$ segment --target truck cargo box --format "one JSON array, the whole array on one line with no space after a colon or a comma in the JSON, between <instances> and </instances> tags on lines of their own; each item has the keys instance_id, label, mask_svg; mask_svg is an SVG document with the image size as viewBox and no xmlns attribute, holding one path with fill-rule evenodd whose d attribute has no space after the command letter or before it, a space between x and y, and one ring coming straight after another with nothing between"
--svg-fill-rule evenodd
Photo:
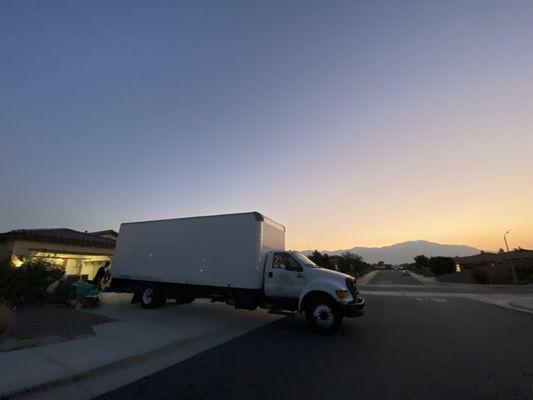
<instances>
[{"instance_id":1,"label":"truck cargo box","mask_svg":"<svg viewBox=\"0 0 533 400\"><path fill-rule=\"evenodd\" d=\"M285 250L285 227L255 212L127 223L121 225L113 258L112 271L113 278L121 279L250 289L260 289L263 284L264 254L271 250Z\"/></svg>"}]
</instances>

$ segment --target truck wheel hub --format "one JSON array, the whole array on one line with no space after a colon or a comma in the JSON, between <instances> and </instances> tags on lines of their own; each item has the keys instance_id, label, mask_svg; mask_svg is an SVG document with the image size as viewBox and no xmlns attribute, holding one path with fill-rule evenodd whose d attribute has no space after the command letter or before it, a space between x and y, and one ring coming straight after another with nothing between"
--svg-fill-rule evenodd
<instances>
[{"instance_id":1,"label":"truck wheel hub","mask_svg":"<svg viewBox=\"0 0 533 400\"><path fill-rule=\"evenodd\" d=\"M145 304L149 304L152 302L153 298L153 290L150 288L148 288L144 290L143 295L143 301Z\"/></svg>"},{"instance_id":2,"label":"truck wheel hub","mask_svg":"<svg viewBox=\"0 0 533 400\"><path fill-rule=\"evenodd\" d=\"M332 311L330 307L326 305L321 305L317 307L316 307L314 311L313 315L317 323L318 324L323 327L328 327L332 324L334 320L334 316Z\"/></svg>"}]
</instances>

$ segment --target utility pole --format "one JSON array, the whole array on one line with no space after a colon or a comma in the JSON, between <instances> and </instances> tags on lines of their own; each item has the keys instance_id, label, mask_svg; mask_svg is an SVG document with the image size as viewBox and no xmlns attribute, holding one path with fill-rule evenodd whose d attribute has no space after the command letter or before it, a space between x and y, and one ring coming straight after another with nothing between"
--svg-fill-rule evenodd
<instances>
[{"instance_id":1,"label":"utility pole","mask_svg":"<svg viewBox=\"0 0 533 400\"><path fill-rule=\"evenodd\" d=\"M516 273L514 266L514 264L510 255L510 252L507 239L507 235L512 231L510 229L506 231L503 238L504 238L505 245L506 247L507 253L509 256L508 261L511 267L513 276L513 282L515 285L518 284L518 281Z\"/></svg>"}]
</instances>

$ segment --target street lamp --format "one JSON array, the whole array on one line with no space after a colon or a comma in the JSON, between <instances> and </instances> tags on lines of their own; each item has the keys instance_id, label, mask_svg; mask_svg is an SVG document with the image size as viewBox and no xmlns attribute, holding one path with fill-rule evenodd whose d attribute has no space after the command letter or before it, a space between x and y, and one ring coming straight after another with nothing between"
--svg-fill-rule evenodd
<instances>
[{"instance_id":1,"label":"street lamp","mask_svg":"<svg viewBox=\"0 0 533 400\"><path fill-rule=\"evenodd\" d=\"M507 252L509 252L509 248L507 240L507 236L511 231L510 229L506 231L504 235L504 240Z\"/></svg>"},{"instance_id":2,"label":"street lamp","mask_svg":"<svg viewBox=\"0 0 533 400\"><path fill-rule=\"evenodd\" d=\"M508 261L511 267L512 271L514 284L517 284L518 282L517 276L511 256L509 256ZM507 240L507 236L511 231L510 229L506 231L503 238L504 238L505 245L507 250L507 253L510 253L508 244Z\"/></svg>"}]
</instances>

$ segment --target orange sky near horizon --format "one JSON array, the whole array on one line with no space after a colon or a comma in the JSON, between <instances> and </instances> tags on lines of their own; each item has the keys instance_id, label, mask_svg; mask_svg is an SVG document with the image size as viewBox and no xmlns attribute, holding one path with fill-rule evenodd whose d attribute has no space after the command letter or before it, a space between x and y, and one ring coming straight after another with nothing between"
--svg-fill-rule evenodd
<instances>
[{"instance_id":1,"label":"orange sky near horizon","mask_svg":"<svg viewBox=\"0 0 533 400\"><path fill-rule=\"evenodd\" d=\"M339 150L333 163L320 163L320 167L308 166L309 180L302 177L308 188L301 189L306 198L293 212L283 215L283 209L279 210L288 224L288 247L299 249L341 249L356 246L382 246L404 241L422 239L443 243L470 245L485 250L497 250L504 247L503 234L509 229L513 229L508 238L510 247L533 248L533 113L533 89L533 79L529 78L520 90L517 79L512 86L504 86L488 79L483 83L473 80L458 93L450 90L425 104L422 97L413 96L404 99L404 104L386 110L387 122L379 122L379 130L394 131L394 135L378 138L368 138L362 149L357 149L356 132L372 132L378 123L372 122L366 125L356 122L339 129L345 129L343 139L337 143ZM323 183L321 195L316 196L314 180Z\"/></svg>"}]
</instances>

